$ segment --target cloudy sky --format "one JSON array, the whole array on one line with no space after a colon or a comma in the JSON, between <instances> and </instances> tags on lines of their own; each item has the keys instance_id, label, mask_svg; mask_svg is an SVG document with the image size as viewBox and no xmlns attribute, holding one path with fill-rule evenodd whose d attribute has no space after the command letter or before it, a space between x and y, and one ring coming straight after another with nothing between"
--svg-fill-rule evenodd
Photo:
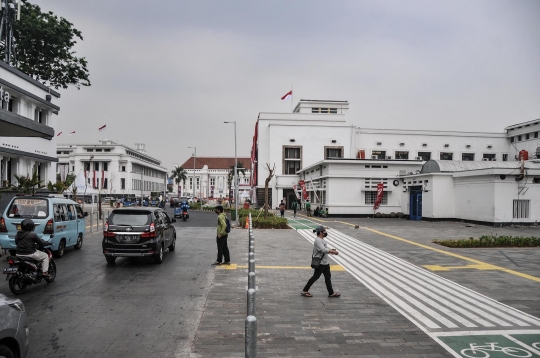
<instances>
[{"instance_id":1,"label":"cloudy sky","mask_svg":"<svg viewBox=\"0 0 540 358\"><path fill-rule=\"evenodd\" d=\"M83 33L84 41L77 45L77 52L88 59L92 87L62 90L58 131L78 131L76 136L58 138L60 143L95 142L104 136L96 129L106 123L109 138L128 145L144 141L148 152L169 168L188 159L192 152L187 146L197 146L197 154L203 156L234 156L234 128L222 121L238 121L238 156L249 156L254 125L259 112L291 112L291 102L279 99L294 86L294 98L345 100L350 101L349 122L358 126L376 128L398 128L501 132L508 125L540 118L540 0L480 0L310 1L256 1L100 0L84 1L62 0L32 0L46 10L67 18Z\"/></svg>"}]
</instances>

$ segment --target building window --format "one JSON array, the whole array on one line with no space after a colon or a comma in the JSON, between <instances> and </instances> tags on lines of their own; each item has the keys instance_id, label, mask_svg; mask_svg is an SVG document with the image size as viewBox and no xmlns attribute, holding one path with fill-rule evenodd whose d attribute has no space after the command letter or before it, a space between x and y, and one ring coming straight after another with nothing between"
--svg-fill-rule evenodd
<instances>
[{"instance_id":1,"label":"building window","mask_svg":"<svg viewBox=\"0 0 540 358\"><path fill-rule=\"evenodd\" d=\"M124 172L126 171L126 166L121 166L121 171Z\"/></svg>"},{"instance_id":2,"label":"building window","mask_svg":"<svg viewBox=\"0 0 540 358\"><path fill-rule=\"evenodd\" d=\"M196 186L198 190L200 187L200 179L198 176L196 179Z\"/></svg>"},{"instance_id":3,"label":"building window","mask_svg":"<svg viewBox=\"0 0 540 358\"><path fill-rule=\"evenodd\" d=\"M332 113L337 114L337 108L312 108L312 113Z\"/></svg>"},{"instance_id":4,"label":"building window","mask_svg":"<svg viewBox=\"0 0 540 358\"><path fill-rule=\"evenodd\" d=\"M513 143L514 143L515 139L515 137L510 137L510 142Z\"/></svg>"},{"instance_id":5,"label":"building window","mask_svg":"<svg viewBox=\"0 0 540 358\"><path fill-rule=\"evenodd\" d=\"M211 186L215 186L215 178L210 178L210 184Z\"/></svg>"},{"instance_id":6,"label":"building window","mask_svg":"<svg viewBox=\"0 0 540 358\"><path fill-rule=\"evenodd\" d=\"M95 171L99 171L99 162L94 162L94 169Z\"/></svg>"},{"instance_id":7,"label":"building window","mask_svg":"<svg viewBox=\"0 0 540 358\"><path fill-rule=\"evenodd\" d=\"M104 150L100 149L95 149L96 152L101 152Z\"/></svg>"},{"instance_id":8,"label":"building window","mask_svg":"<svg viewBox=\"0 0 540 358\"><path fill-rule=\"evenodd\" d=\"M534 134L534 138L538 138L539 136L539 132L535 132Z\"/></svg>"},{"instance_id":9,"label":"building window","mask_svg":"<svg viewBox=\"0 0 540 358\"><path fill-rule=\"evenodd\" d=\"M517 136L517 141L521 141L522 140L522 136L520 135Z\"/></svg>"},{"instance_id":10,"label":"building window","mask_svg":"<svg viewBox=\"0 0 540 358\"><path fill-rule=\"evenodd\" d=\"M109 163L105 162L103 164L103 171L108 171L108 164Z\"/></svg>"},{"instance_id":11,"label":"building window","mask_svg":"<svg viewBox=\"0 0 540 358\"><path fill-rule=\"evenodd\" d=\"M302 155L302 147L291 147L283 146L283 174L289 175L293 175L301 169Z\"/></svg>"},{"instance_id":12,"label":"building window","mask_svg":"<svg viewBox=\"0 0 540 358\"><path fill-rule=\"evenodd\" d=\"M407 151L396 151L395 154L395 159L409 159L409 152Z\"/></svg>"},{"instance_id":13,"label":"building window","mask_svg":"<svg viewBox=\"0 0 540 358\"><path fill-rule=\"evenodd\" d=\"M441 152L440 155L440 160L453 160L453 153L447 152Z\"/></svg>"},{"instance_id":14,"label":"building window","mask_svg":"<svg viewBox=\"0 0 540 358\"><path fill-rule=\"evenodd\" d=\"M378 157L376 159L385 159L386 157L386 151L372 151L372 160L374 156Z\"/></svg>"},{"instance_id":15,"label":"building window","mask_svg":"<svg viewBox=\"0 0 540 358\"><path fill-rule=\"evenodd\" d=\"M365 204L368 205L374 205L377 197L377 191L365 191ZM383 192L383 197L381 203L381 205L387 205L388 203L388 192L384 191L386 192Z\"/></svg>"},{"instance_id":16,"label":"building window","mask_svg":"<svg viewBox=\"0 0 540 358\"><path fill-rule=\"evenodd\" d=\"M324 157L325 159L332 158L343 158L343 147L325 147L324 150L325 152Z\"/></svg>"},{"instance_id":17,"label":"building window","mask_svg":"<svg viewBox=\"0 0 540 358\"><path fill-rule=\"evenodd\" d=\"M502 154L502 160L504 161L508 161L508 154Z\"/></svg>"},{"instance_id":18,"label":"building window","mask_svg":"<svg viewBox=\"0 0 540 358\"><path fill-rule=\"evenodd\" d=\"M490 161L496 161L496 154L483 154L483 160Z\"/></svg>"},{"instance_id":19,"label":"building window","mask_svg":"<svg viewBox=\"0 0 540 358\"><path fill-rule=\"evenodd\" d=\"M125 178L121 178L120 181L122 191L123 190L125 189Z\"/></svg>"},{"instance_id":20,"label":"building window","mask_svg":"<svg viewBox=\"0 0 540 358\"><path fill-rule=\"evenodd\" d=\"M513 200L513 219L529 218L529 216L530 200Z\"/></svg>"},{"instance_id":21,"label":"building window","mask_svg":"<svg viewBox=\"0 0 540 358\"><path fill-rule=\"evenodd\" d=\"M529 140L530 138L530 134L526 133L528 134L525 134L525 140Z\"/></svg>"},{"instance_id":22,"label":"building window","mask_svg":"<svg viewBox=\"0 0 540 358\"><path fill-rule=\"evenodd\" d=\"M423 161L427 161L431 159L431 152L418 152L418 157L422 158Z\"/></svg>"},{"instance_id":23,"label":"building window","mask_svg":"<svg viewBox=\"0 0 540 358\"><path fill-rule=\"evenodd\" d=\"M189 178L189 188L192 189L193 189L193 178Z\"/></svg>"},{"instance_id":24,"label":"building window","mask_svg":"<svg viewBox=\"0 0 540 358\"><path fill-rule=\"evenodd\" d=\"M104 149L104 152L111 152L111 149Z\"/></svg>"},{"instance_id":25,"label":"building window","mask_svg":"<svg viewBox=\"0 0 540 358\"><path fill-rule=\"evenodd\" d=\"M85 151L89 152L93 152L95 150L91 149L88 149Z\"/></svg>"},{"instance_id":26,"label":"building window","mask_svg":"<svg viewBox=\"0 0 540 358\"><path fill-rule=\"evenodd\" d=\"M473 153L462 153L462 161L474 161L475 154Z\"/></svg>"},{"instance_id":27,"label":"building window","mask_svg":"<svg viewBox=\"0 0 540 358\"><path fill-rule=\"evenodd\" d=\"M85 168L86 171L90 171L90 162L86 162L85 164L86 170Z\"/></svg>"},{"instance_id":28,"label":"building window","mask_svg":"<svg viewBox=\"0 0 540 358\"><path fill-rule=\"evenodd\" d=\"M106 189L108 188L108 178L104 178L103 184L103 188Z\"/></svg>"}]
</instances>

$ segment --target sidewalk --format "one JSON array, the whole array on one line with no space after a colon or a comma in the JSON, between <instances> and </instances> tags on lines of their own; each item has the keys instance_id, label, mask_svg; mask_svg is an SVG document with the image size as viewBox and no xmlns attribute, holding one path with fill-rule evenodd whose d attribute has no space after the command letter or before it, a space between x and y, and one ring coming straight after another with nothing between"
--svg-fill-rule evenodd
<instances>
[{"instance_id":1,"label":"sidewalk","mask_svg":"<svg viewBox=\"0 0 540 358\"><path fill-rule=\"evenodd\" d=\"M310 291L315 297L306 299L299 294L313 272L309 265L311 260L312 244L294 230L255 230L255 249L257 266L277 267L257 269L257 281L256 314L258 322L258 357L339 357L343 356L358 357L421 357L425 358L452 357L446 350L346 271L333 269L332 278L334 289L342 293L341 298L328 298L323 277L316 282ZM246 269L233 266L229 268L221 267L216 269L215 281L210 291L203 316L192 349L193 356L206 357L244 357L244 321L246 314L246 297L247 275ZM244 266L247 262L247 230L235 229L229 237L229 245L233 263Z\"/></svg>"}]
</instances>

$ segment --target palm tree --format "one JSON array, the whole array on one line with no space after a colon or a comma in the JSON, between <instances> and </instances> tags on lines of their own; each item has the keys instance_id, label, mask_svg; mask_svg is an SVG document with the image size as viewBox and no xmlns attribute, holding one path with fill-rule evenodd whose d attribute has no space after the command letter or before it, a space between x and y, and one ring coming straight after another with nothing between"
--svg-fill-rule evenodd
<instances>
[{"instance_id":1,"label":"palm tree","mask_svg":"<svg viewBox=\"0 0 540 358\"><path fill-rule=\"evenodd\" d=\"M185 187L185 182L187 178L187 177L185 169L184 170L182 166L175 166L175 167L171 172L170 178L175 180L175 182L178 186L180 182L182 182L184 187Z\"/></svg>"},{"instance_id":2,"label":"palm tree","mask_svg":"<svg viewBox=\"0 0 540 358\"><path fill-rule=\"evenodd\" d=\"M38 178L37 168L34 168L31 178L29 175L23 176L14 175L15 179L17 180L17 184L10 184L9 189L20 193L27 194L35 194L37 190L44 188L43 181Z\"/></svg>"},{"instance_id":3,"label":"palm tree","mask_svg":"<svg viewBox=\"0 0 540 358\"><path fill-rule=\"evenodd\" d=\"M228 178L229 196L229 201L232 197L232 191L231 193L232 182L234 179L234 165L232 165L230 170L228 174ZM243 164L242 162L238 162L237 165L238 174L242 174L243 177L245 177L246 169Z\"/></svg>"}]
</instances>

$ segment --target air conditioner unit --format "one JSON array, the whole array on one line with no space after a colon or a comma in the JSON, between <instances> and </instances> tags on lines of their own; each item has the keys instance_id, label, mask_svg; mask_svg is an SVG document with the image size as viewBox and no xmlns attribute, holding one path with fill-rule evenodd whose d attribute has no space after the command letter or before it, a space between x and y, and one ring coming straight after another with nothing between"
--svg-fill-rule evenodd
<instances>
[{"instance_id":1,"label":"air conditioner unit","mask_svg":"<svg viewBox=\"0 0 540 358\"><path fill-rule=\"evenodd\" d=\"M371 159L374 160L378 159L378 156L377 155L373 155L372 154Z\"/></svg>"},{"instance_id":2,"label":"air conditioner unit","mask_svg":"<svg viewBox=\"0 0 540 358\"><path fill-rule=\"evenodd\" d=\"M489 158L482 158L482 161L489 161Z\"/></svg>"},{"instance_id":3,"label":"air conditioner unit","mask_svg":"<svg viewBox=\"0 0 540 358\"><path fill-rule=\"evenodd\" d=\"M422 147L427 147L427 143L422 143Z\"/></svg>"},{"instance_id":4,"label":"air conditioner unit","mask_svg":"<svg viewBox=\"0 0 540 358\"><path fill-rule=\"evenodd\" d=\"M449 144L444 144L444 147L447 148L449 147Z\"/></svg>"},{"instance_id":5,"label":"air conditioner unit","mask_svg":"<svg viewBox=\"0 0 540 358\"><path fill-rule=\"evenodd\" d=\"M406 143L402 142L398 144L401 146L404 146L405 144Z\"/></svg>"},{"instance_id":6,"label":"air conditioner unit","mask_svg":"<svg viewBox=\"0 0 540 358\"><path fill-rule=\"evenodd\" d=\"M288 139L291 141L289 142L295 142L295 139L293 138Z\"/></svg>"},{"instance_id":7,"label":"air conditioner unit","mask_svg":"<svg viewBox=\"0 0 540 358\"><path fill-rule=\"evenodd\" d=\"M414 158L416 159L414 160L423 160L423 158L418 156Z\"/></svg>"},{"instance_id":8,"label":"air conditioner unit","mask_svg":"<svg viewBox=\"0 0 540 358\"><path fill-rule=\"evenodd\" d=\"M387 160L391 160L393 158L390 156L386 156L386 158Z\"/></svg>"},{"instance_id":9,"label":"air conditioner unit","mask_svg":"<svg viewBox=\"0 0 540 358\"><path fill-rule=\"evenodd\" d=\"M375 143L379 146L382 145L382 142L377 142Z\"/></svg>"},{"instance_id":10,"label":"air conditioner unit","mask_svg":"<svg viewBox=\"0 0 540 358\"><path fill-rule=\"evenodd\" d=\"M492 145L487 145L488 150L489 149L492 149Z\"/></svg>"},{"instance_id":11,"label":"air conditioner unit","mask_svg":"<svg viewBox=\"0 0 540 358\"><path fill-rule=\"evenodd\" d=\"M472 145L468 144L467 143L466 148L471 148L471 146Z\"/></svg>"}]
</instances>

